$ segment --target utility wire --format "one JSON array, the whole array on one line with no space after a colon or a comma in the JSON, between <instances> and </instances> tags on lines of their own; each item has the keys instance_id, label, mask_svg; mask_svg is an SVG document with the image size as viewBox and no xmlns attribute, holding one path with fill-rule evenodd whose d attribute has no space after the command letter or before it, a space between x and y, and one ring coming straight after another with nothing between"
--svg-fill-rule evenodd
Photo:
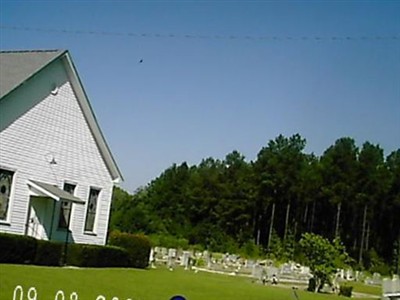
<instances>
[{"instance_id":1,"label":"utility wire","mask_svg":"<svg viewBox=\"0 0 400 300\"><path fill-rule=\"evenodd\" d=\"M268 36L254 36L248 35L244 36L232 35L209 35L187 34L177 34L145 33L123 32L96 31L80 30L59 29L49 28L25 27L21 26L3 25L0 24L0 30L24 31L46 33L76 35L88 35L111 36L129 37L138 38L162 38L195 39L235 40L251 40L255 41L259 40L276 41L400 41L400 35L396 35L384 36L380 35L372 36L274 36L276 35Z\"/></svg>"}]
</instances>

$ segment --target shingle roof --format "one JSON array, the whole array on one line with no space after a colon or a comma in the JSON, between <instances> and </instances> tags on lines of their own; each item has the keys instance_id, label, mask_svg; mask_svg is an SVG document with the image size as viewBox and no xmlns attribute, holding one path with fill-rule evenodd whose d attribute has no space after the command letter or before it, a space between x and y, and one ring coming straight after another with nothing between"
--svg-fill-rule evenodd
<instances>
[{"instance_id":1,"label":"shingle roof","mask_svg":"<svg viewBox=\"0 0 400 300\"><path fill-rule=\"evenodd\" d=\"M33 75L65 52L65 50L36 50L32 51L0 51L0 99L9 93L23 83Z\"/></svg>"}]
</instances>

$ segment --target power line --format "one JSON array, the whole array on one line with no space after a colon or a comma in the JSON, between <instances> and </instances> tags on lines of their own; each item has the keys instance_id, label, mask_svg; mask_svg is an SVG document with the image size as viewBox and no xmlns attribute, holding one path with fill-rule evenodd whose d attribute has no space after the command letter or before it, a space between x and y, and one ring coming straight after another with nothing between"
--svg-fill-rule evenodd
<instances>
[{"instance_id":1,"label":"power line","mask_svg":"<svg viewBox=\"0 0 400 300\"><path fill-rule=\"evenodd\" d=\"M76 30L47 28L29 27L6 25L0 25L0 30L24 31L56 34L79 35L88 35L111 36L138 38L166 38L189 39L203 39L226 40L242 40L265 41L400 41L400 35L392 35L384 36L380 35L372 36L297 36L279 36L273 35L259 36L245 35L247 36L229 35L210 35L188 34L176 34L172 33L168 34L154 33L117 32L105 31Z\"/></svg>"}]
</instances>

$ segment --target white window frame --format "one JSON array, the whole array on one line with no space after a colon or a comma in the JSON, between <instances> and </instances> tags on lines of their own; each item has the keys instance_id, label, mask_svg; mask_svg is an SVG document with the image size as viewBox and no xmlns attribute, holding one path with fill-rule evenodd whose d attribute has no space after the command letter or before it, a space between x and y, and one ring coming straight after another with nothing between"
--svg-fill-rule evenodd
<instances>
[{"instance_id":1,"label":"white window frame","mask_svg":"<svg viewBox=\"0 0 400 300\"><path fill-rule=\"evenodd\" d=\"M4 166L5 165L0 165L0 169L11 172L13 172L13 174L11 186L10 193L8 201L8 208L7 212L6 217L4 220L0 220L0 225L5 225L10 226L11 224L11 219L12 209L15 191L16 181L17 173L17 169Z\"/></svg>"},{"instance_id":2,"label":"white window frame","mask_svg":"<svg viewBox=\"0 0 400 300\"><path fill-rule=\"evenodd\" d=\"M74 206L72 202L70 202L71 207L70 208L69 219L67 223L67 226L65 227L60 226L61 213L62 203L63 202L61 199L60 203L58 211L59 211L58 218L57 226L57 230L61 231L64 230L68 230L71 226L71 225L73 218L72 219L73 214ZM77 183L70 181L64 181L63 184L62 188L65 192L64 188L66 184L75 186L74 187L74 192L75 193L71 194L75 196L78 185Z\"/></svg>"},{"instance_id":3,"label":"white window frame","mask_svg":"<svg viewBox=\"0 0 400 300\"><path fill-rule=\"evenodd\" d=\"M100 203L101 196L102 192L102 188L95 186L89 186L88 194L86 198L87 199L85 207L85 217L83 226L83 230L84 234L89 235L97 235L97 227ZM94 217L93 226L92 230L86 230L86 224L88 216L88 211L89 199L91 190L96 190L98 191L98 195L96 201L96 208Z\"/></svg>"}]
</instances>

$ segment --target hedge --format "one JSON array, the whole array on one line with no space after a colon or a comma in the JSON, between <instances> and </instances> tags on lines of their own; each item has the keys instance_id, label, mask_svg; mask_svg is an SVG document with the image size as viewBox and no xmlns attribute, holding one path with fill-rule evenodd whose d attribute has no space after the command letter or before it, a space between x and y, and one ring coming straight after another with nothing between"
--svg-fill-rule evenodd
<instances>
[{"instance_id":1,"label":"hedge","mask_svg":"<svg viewBox=\"0 0 400 300\"><path fill-rule=\"evenodd\" d=\"M25 264L33 264L47 266L60 266L64 261L64 244L57 242L41 240L37 240L32 237L4 233L0 233L0 263ZM111 246L88 245L82 244L69 244L67 250L67 257L66 261L67 265L72 265L82 267L129 267L133 266L131 262L131 257L127 250L119 247Z\"/></svg>"},{"instance_id":2,"label":"hedge","mask_svg":"<svg viewBox=\"0 0 400 300\"><path fill-rule=\"evenodd\" d=\"M34 265L53 266L60 266L63 253L63 244L61 243L42 240L37 240L36 255L35 254Z\"/></svg>"},{"instance_id":3,"label":"hedge","mask_svg":"<svg viewBox=\"0 0 400 300\"><path fill-rule=\"evenodd\" d=\"M19 235L0 233L0 263L25 264L29 263L33 263L35 259L37 240L31 237Z\"/></svg>"},{"instance_id":4,"label":"hedge","mask_svg":"<svg viewBox=\"0 0 400 300\"><path fill-rule=\"evenodd\" d=\"M109 244L123 248L127 250L129 254L131 265L136 268L145 268L148 266L151 247L151 243L148 237L144 235L140 234L136 234L122 233L118 231L112 231L109 237Z\"/></svg>"},{"instance_id":5,"label":"hedge","mask_svg":"<svg viewBox=\"0 0 400 300\"><path fill-rule=\"evenodd\" d=\"M108 246L87 245L83 244L69 244L67 251L67 259L66 264L81 267L127 267L131 266L129 254L126 250L118 247Z\"/></svg>"}]
</instances>

